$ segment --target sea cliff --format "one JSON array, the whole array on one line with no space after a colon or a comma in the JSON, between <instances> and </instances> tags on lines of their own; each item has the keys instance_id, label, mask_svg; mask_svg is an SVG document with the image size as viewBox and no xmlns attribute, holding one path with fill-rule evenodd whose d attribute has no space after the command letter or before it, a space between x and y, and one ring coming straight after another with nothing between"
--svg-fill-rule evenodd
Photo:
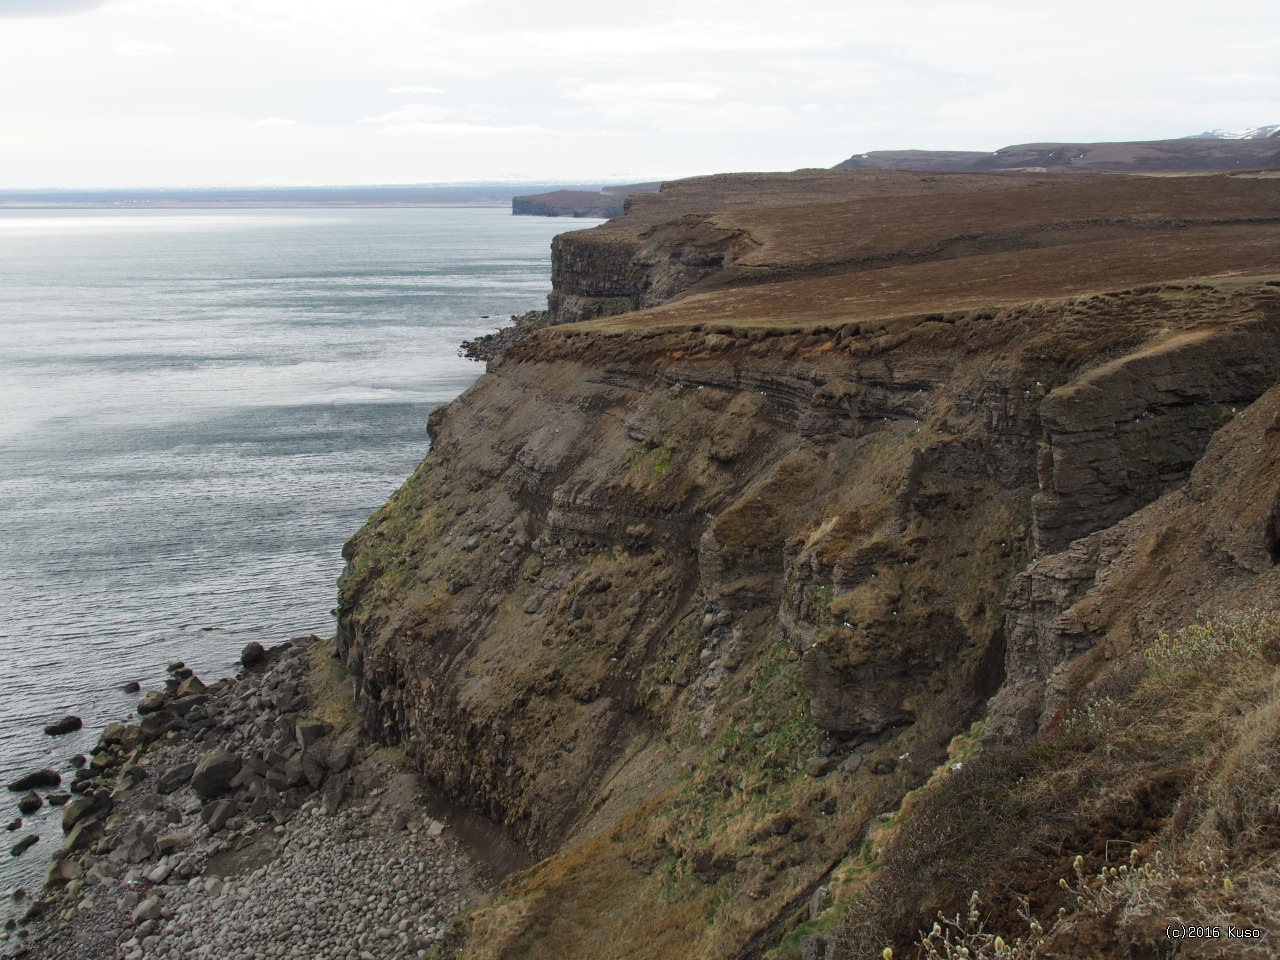
<instances>
[{"instance_id":1,"label":"sea cliff","mask_svg":"<svg viewBox=\"0 0 1280 960\"><path fill-rule=\"evenodd\" d=\"M1108 675L1116 703L1131 691L1112 675L1122 664L1138 677L1146 643L1204 610L1268 605L1277 597L1275 389L1280 376L1280 200L1261 178L948 176L845 171L702 178L631 199L626 216L554 243L552 325L512 345L461 398L431 415L432 454L346 547L337 642L365 729L381 743L402 745L424 778L503 825L541 861L452 928L445 951L470 958L857 956L889 944L904 952L937 910L962 909L968 883L988 885L1000 919L1015 922L1019 901L1059 937L1060 875L1106 867L1112 840L1150 852L1195 778L1216 776L1211 759L1152 761L1136 791L1164 784L1143 818L1108 815L1131 800L1077 789L1047 820L1058 833L970 864L908 874L908 845L960 771L1045 741ZM1024 803L1011 779L999 802Z\"/></svg>"}]
</instances>

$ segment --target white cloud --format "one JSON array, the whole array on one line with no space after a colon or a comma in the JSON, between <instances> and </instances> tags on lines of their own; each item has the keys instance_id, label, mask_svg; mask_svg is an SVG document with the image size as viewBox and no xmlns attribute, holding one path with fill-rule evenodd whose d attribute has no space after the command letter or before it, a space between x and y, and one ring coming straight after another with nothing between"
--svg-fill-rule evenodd
<instances>
[{"instance_id":1,"label":"white cloud","mask_svg":"<svg viewBox=\"0 0 1280 960\"><path fill-rule=\"evenodd\" d=\"M276 117L267 117L258 120L254 124L255 127L270 127L293 126L297 125L298 121L291 119Z\"/></svg>"},{"instance_id":2,"label":"white cloud","mask_svg":"<svg viewBox=\"0 0 1280 960\"><path fill-rule=\"evenodd\" d=\"M386 125L381 132L397 135L427 135L453 138L462 137L486 137L509 136L516 137L547 134L553 132L544 126L528 124L516 125L496 125L461 122L419 122Z\"/></svg>"},{"instance_id":3,"label":"white cloud","mask_svg":"<svg viewBox=\"0 0 1280 960\"><path fill-rule=\"evenodd\" d=\"M723 91L717 87L707 83L673 81L652 83L634 82L608 83L589 83L569 90L568 95L575 99L591 103L608 103L646 101L654 102L671 101L707 101L717 98Z\"/></svg>"},{"instance_id":4,"label":"white cloud","mask_svg":"<svg viewBox=\"0 0 1280 960\"><path fill-rule=\"evenodd\" d=\"M1280 75L1274 74L1235 72L1216 74L1195 74L1189 78L1192 82L1214 85L1234 85L1243 84L1247 85L1280 84Z\"/></svg>"},{"instance_id":5,"label":"white cloud","mask_svg":"<svg viewBox=\"0 0 1280 960\"><path fill-rule=\"evenodd\" d=\"M440 94L445 93L443 89L437 87L427 86L406 86L402 87L391 88L388 92L399 95L411 95Z\"/></svg>"},{"instance_id":6,"label":"white cloud","mask_svg":"<svg viewBox=\"0 0 1280 960\"><path fill-rule=\"evenodd\" d=\"M409 104L396 110L378 115L361 118L356 123L367 125L372 124L387 127L413 125L443 120L456 114L457 110L451 107Z\"/></svg>"},{"instance_id":7,"label":"white cloud","mask_svg":"<svg viewBox=\"0 0 1280 960\"><path fill-rule=\"evenodd\" d=\"M123 39L114 49L117 54L129 57L143 57L164 55L172 52L172 47L162 43L154 43L131 39Z\"/></svg>"}]
</instances>

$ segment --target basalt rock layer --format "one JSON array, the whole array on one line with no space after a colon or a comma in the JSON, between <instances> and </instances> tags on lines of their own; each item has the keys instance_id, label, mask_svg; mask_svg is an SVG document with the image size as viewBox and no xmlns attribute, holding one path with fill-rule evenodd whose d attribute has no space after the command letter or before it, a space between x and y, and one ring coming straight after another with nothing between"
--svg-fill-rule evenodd
<instances>
[{"instance_id":1,"label":"basalt rock layer","mask_svg":"<svg viewBox=\"0 0 1280 960\"><path fill-rule=\"evenodd\" d=\"M1126 520L1180 495L1208 446L1280 378L1279 202L1253 181L1203 177L1192 183L1073 178L1070 185L1017 177L940 178L822 173L762 178L708 178L635 199L620 222L556 240L552 312L609 318L543 329L508 349L461 398L431 415L432 455L346 546L337 645L354 678L358 711L375 738L405 745L424 776L509 828L542 862L512 880L499 900L458 927L450 948L469 957L736 957L799 949L791 930L827 909L827 895L875 856L874 827L955 753L957 738L990 712L987 741L1032 737L1089 677L1072 672L1107 645L1107 628L1070 626L1062 615L1108 579L1101 565ZM1257 549L1276 553L1274 489Z\"/></svg>"}]
</instances>

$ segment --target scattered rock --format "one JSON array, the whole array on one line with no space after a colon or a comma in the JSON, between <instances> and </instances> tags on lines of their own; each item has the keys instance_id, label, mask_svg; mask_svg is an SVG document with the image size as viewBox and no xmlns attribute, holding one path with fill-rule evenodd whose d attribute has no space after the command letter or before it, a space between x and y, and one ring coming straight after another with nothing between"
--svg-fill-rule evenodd
<instances>
[{"instance_id":1,"label":"scattered rock","mask_svg":"<svg viewBox=\"0 0 1280 960\"><path fill-rule=\"evenodd\" d=\"M63 807L62 826L64 832L70 832L77 824L86 819L109 811L114 804L105 790L92 794L84 794L73 799Z\"/></svg>"},{"instance_id":2,"label":"scattered rock","mask_svg":"<svg viewBox=\"0 0 1280 960\"><path fill-rule=\"evenodd\" d=\"M176 698L180 699L205 693L206 687L204 683L197 677L193 675L181 682L176 692Z\"/></svg>"},{"instance_id":3,"label":"scattered rock","mask_svg":"<svg viewBox=\"0 0 1280 960\"><path fill-rule=\"evenodd\" d=\"M814 756L810 758L806 764L806 771L808 775L815 778L819 778L825 775L828 771L831 765L831 757Z\"/></svg>"},{"instance_id":4,"label":"scattered rock","mask_svg":"<svg viewBox=\"0 0 1280 960\"><path fill-rule=\"evenodd\" d=\"M141 688L139 681L128 681L119 688L125 693L130 694L138 693Z\"/></svg>"},{"instance_id":5,"label":"scattered rock","mask_svg":"<svg viewBox=\"0 0 1280 960\"><path fill-rule=\"evenodd\" d=\"M153 895L145 899L135 907L131 915L131 919L135 926L147 921L155 921L160 919L162 915L161 902L158 896Z\"/></svg>"},{"instance_id":6,"label":"scattered rock","mask_svg":"<svg viewBox=\"0 0 1280 960\"><path fill-rule=\"evenodd\" d=\"M321 722L298 723L295 735L298 743L305 751L328 734L331 729L329 724Z\"/></svg>"},{"instance_id":7,"label":"scattered rock","mask_svg":"<svg viewBox=\"0 0 1280 960\"><path fill-rule=\"evenodd\" d=\"M157 790L161 793L166 794L171 793L190 782L196 768L196 762L186 762L171 767L160 774L157 780Z\"/></svg>"},{"instance_id":8,"label":"scattered rock","mask_svg":"<svg viewBox=\"0 0 1280 960\"><path fill-rule=\"evenodd\" d=\"M59 786L61 782L61 775L56 771L50 768L46 768L39 770L33 771L22 776L8 784L8 790L14 792L23 792L37 788L50 788Z\"/></svg>"},{"instance_id":9,"label":"scattered rock","mask_svg":"<svg viewBox=\"0 0 1280 960\"><path fill-rule=\"evenodd\" d=\"M44 733L51 736L55 736L64 735L79 730L83 725L82 719L78 716L72 715L68 715L59 720L45 726Z\"/></svg>"},{"instance_id":10,"label":"scattered rock","mask_svg":"<svg viewBox=\"0 0 1280 960\"><path fill-rule=\"evenodd\" d=\"M13 845L10 851L11 855L15 857L20 856L39 841L39 835L31 834L23 838Z\"/></svg>"},{"instance_id":11,"label":"scattered rock","mask_svg":"<svg viewBox=\"0 0 1280 960\"><path fill-rule=\"evenodd\" d=\"M64 841L64 850L72 853L89 849L103 837L105 831L102 823L95 819L82 819L72 829Z\"/></svg>"},{"instance_id":12,"label":"scattered rock","mask_svg":"<svg viewBox=\"0 0 1280 960\"><path fill-rule=\"evenodd\" d=\"M18 809L22 814L27 815L34 813L43 805L43 801L40 796L33 791L29 791L20 798L18 802Z\"/></svg>"},{"instance_id":13,"label":"scattered rock","mask_svg":"<svg viewBox=\"0 0 1280 960\"><path fill-rule=\"evenodd\" d=\"M137 712L142 715L146 715L160 710L165 706L166 696L162 691L150 691L141 699L137 706Z\"/></svg>"},{"instance_id":14,"label":"scattered rock","mask_svg":"<svg viewBox=\"0 0 1280 960\"><path fill-rule=\"evenodd\" d=\"M838 767L838 771L842 774L851 774L855 772L860 768L864 758L863 754L859 752L855 752L841 761Z\"/></svg>"},{"instance_id":15,"label":"scattered rock","mask_svg":"<svg viewBox=\"0 0 1280 960\"><path fill-rule=\"evenodd\" d=\"M228 790L232 781L241 769L241 762L239 758L219 746L203 756L196 766L191 779L191 786L198 796L206 800L220 796Z\"/></svg>"},{"instance_id":16,"label":"scattered rock","mask_svg":"<svg viewBox=\"0 0 1280 960\"><path fill-rule=\"evenodd\" d=\"M243 648L240 657L240 662L245 667L253 667L266 658L266 651L262 644L256 641L252 641Z\"/></svg>"},{"instance_id":17,"label":"scattered rock","mask_svg":"<svg viewBox=\"0 0 1280 960\"><path fill-rule=\"evenodd\" d=\"M77 860L67 858L54 861L49 867L46 872L44 884L45 888L55 888L64 886L80 879L83 873L83 868Z\"/></svg>"}]
</instances>

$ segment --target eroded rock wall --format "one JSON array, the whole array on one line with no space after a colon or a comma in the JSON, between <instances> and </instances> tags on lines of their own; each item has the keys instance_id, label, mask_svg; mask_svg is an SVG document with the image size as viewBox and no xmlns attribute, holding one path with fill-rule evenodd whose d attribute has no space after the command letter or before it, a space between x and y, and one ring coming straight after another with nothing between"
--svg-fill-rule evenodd
<instances>
[{"instance_id":1,"label":"eroded rock wall","mask_svg":"<svg viewBox=\"0 0 1280 960\"><path fill-rule=\"evenodd\" d=\"M673 924L690 956L727 956L773 921L863 836L866 821L918 782L1011 674L995 713L1009 735L1024 735L1051 713L1071 663L1094 648L1096 629L1089 617L1062 616L1114 569L1113 521L1089 539L1061 542L1073 525L1140 507L1182 481L1220 423L1266 388L1276 337L1274 293L1196 294L1177 288L1008 309L810 330L660 330L610 334L551 328L510 350L466 395L431 416L432 456L347 547L339 610L339 641L367 727L382 740L406 745L426 777L507 825L538 854L562 853L485 920L471 956L514 956L551 901L566 918L604 890L635 894L593 933L648 956L627 932L650 884L674 883L698 903L726 884L735 892L715 923ZM546 940L548 956L600 956L568 929ZM1163 439L1137 448L1131 423L1154 420ZM594 860L586 873L557 866L589 849ZM707 835L704 809L710 802L718 826ZM1112 470L1116 458L1141 468Z\"/></svg>"}]
</instances>

